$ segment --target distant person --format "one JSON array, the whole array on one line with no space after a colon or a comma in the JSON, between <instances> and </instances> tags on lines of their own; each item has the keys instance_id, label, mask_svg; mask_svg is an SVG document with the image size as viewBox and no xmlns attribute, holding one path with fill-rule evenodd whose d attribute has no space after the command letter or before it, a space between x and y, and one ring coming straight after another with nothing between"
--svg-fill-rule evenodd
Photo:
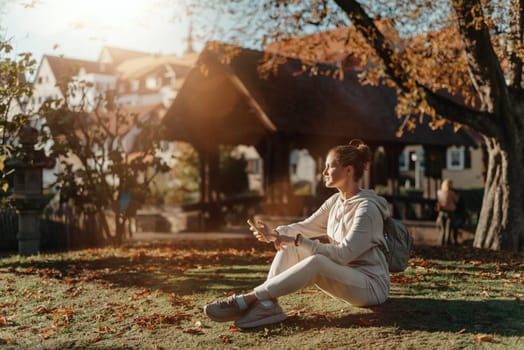
<instances>
[{"instance_id":1,"label":"distant person","mask_svg":"<svg viewBox=\"0 0 524 350\"><path fill-rule=\"evenodd\" d=\"M261 221L252 224L250 228L259 241L272 242L278 251L272 263L266 281L245 294L233 295L224 300L209 304L204 307L205 314L211 319L218 322L235 321L235 325L241 328L253 328L283 321L287 316L278 303L278 298L314 284L341 302L346 302L356 306L367 306L381 304L388 298L390 283L388 264L381 248L385 243L383 232L384 220L390 216L388 205L385 199L377 195L374 191L360 188L360 182L371 157L370 148L359 140L353 140L348 144L338 146L330 150L327 156L325 168L322 174L325 186L339 190L326 200L314 214L302 221L273 229ZM330 243L322 243L314 237L327 237Z\"/></svg>"},{"instance_id":2,"label":"distant person","mask_svg":"<svg viewBox=\"0 0 524 350\"><path fill-rule=\"evenodd\" d=\"M441 188L437 192L437 207L438 213L437 222L437 226L441 239L441 246L450 245L453 238L453 244L457 244L458 227L457 214L457 206L459 202L459 196L453 189L452 180L446 179L441 183Z\"/></svg>"}]
</instances>

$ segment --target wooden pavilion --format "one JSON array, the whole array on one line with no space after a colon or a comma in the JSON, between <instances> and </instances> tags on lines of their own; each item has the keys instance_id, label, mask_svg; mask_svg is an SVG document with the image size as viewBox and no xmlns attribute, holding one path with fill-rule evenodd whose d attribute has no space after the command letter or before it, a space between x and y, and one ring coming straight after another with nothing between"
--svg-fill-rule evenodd
<instances>
[{"instance_id":1,"label":"wooden pavilion","mask_svg":"<svg viewBox=\"0 0 524 350\"><path fill-rule=\"evenodd\" d=\"M418 127L415 132L405 132L400 138L396 136L401 121L395 116L396 92L391 87L363 85L359 82L358 71L345 71L342 79L335 79L327 72L334 72L336 67L320 64L318 73L304 72L302 62L290 58L283 60L266 74L261 74L260 66L270 64L263 52L215 43L203 50L196 65L188 75L185 82L164 118L167 129L166 139L185 141L193 145L199 154L201 162L201 197L199 207L207 213L210 229L219 222L221 200L217 190L219 167L219 145L253 145L264 160L264 209L265 213L294 214L290 208L293 199L289 178L289 155L292 149L306 148L317 161L319 174L326 152L335 145L345 143L354 138L363 139L375 151L381 145L386 152L386 163L379 168L385 173L393 195L398 192L399 156L405 145L412 144L423 145L426 156L426 167L437 173L443 166L446 148L452 145L477 146L475 140L463 128L455 133L449 124L442 129L433 131L426 125ZM373 188L378 177L373 175L376 167L371 166L365 186Z\"/></svg>"}]
</instances>

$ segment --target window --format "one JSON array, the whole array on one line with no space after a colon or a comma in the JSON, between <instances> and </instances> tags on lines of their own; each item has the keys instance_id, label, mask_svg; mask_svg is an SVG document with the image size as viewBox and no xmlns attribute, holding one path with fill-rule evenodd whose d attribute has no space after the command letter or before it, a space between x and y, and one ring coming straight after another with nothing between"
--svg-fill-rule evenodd
<instances>
[{"instance_id":1,"label":"window","mask_svg":"<svg viewBox=\"0 0 524 350\"><path fill-rule=\"evenodd\" d=\"M416 166L416 162L419 161L418 156L416 151L410 151L409 153L409 157L408 162L409 160L409 164L408 166L409 170L415 170Z\"/></svg>"},{"instance_id":2,"label":"window","mask_svg":"<svg viewBox=\"0 0 524 350\"><path fill-rule=\"evenodd\" d=\"M146 80L146 84L145 84L147 89L153 90L157 88L157 79L154 77L148 77Z\"/></svg>"},{"instance_id":3,"label":"window","mask_svg":"<svg viewBox=\"0 0 524 350\"><path fill-rule=\"evenodd\" d=\"M247 172L250 174L259 174L261 171L261 160L259 159L248 159L247 162Z\"/></svg>"},{"instance_id":4,"label":"window","mask_svg":"<svg viewBox=\"0 0 524 350\"><path fill-rule=\"evenodd\" d=\"M407 153L406 151L402 151L399 156L399 170L403 171L407 171L408 170Z\"/></svg>"},{"instance_id":5,"label":"window","mask_svg":"<svg viewBox=\"0 0 524 350\"><path fill-rule=\"evenodd\" d=\"M446 156L447 169L452 170L463 170L465 167L464 146L458 147L454 146L447 149L447 158Z\"/></svg>"}]
</instances>

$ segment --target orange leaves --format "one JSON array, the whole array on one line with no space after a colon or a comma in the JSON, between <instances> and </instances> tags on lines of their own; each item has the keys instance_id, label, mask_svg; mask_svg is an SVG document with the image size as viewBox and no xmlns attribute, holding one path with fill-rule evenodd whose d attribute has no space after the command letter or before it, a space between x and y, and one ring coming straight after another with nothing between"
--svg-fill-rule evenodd
<instances>
[{"instance_id":1,"label":"orange leaves","mask_svg":"<svg viewBox=\"0 0 524 350\"><path fill-rule=\"evenodd\" d=\"M41 306L36 310L35 314L38 315L46 314L55 312L56 308L49 308L45 306Z\"/></svg>"},{"instance_id":2,"label":"orange leaves","mask_svg":"<svg viewBox=\"0 0 524 350\"><path fill-rule=\"evenodd\" d=\"M222 340L224 344L229 344L231 343L231 339L230 336L222 334L217 337Z\"/></svg>"},{"instance_id":3,"label":"orange leaves","mask_svg":"<svg viewBox=\"0 0 524 350\"><path fill-rule=\"evenodd\" d=\"M238 332L242 330L240 328L233 325L232 325L230 326L229 326L228 330L231 332Z\"/></svg>"},{"instance_id":4,"label":"orange leaves","mask_svg":"<svg viewBox=\"0 0 524 350\"><path fill-rule=\"evenodd\" d=\"M149 330L153 330L157 326L161 324L179 325L181 321L185 320L189 320L193 315L186 313L179 313L172 315L163 315L155 313L149 316L137 317L134 322L141 327Z\"/></svg>"},{"instance_id":5,"label":"orange leaves","mask_svg":"<svg viewBox=\"0 0 524 350\"><path fill-rule=\"evenodd\" d=\"M474 335L473 338L475 341L484 342L494 342L494 337L490 335L484 334L480 334L478 335Z\"/></svg>"},{"instance_id":6,"label":"orange leaves","mask_svg":"<svg viewBox=\"0 0 524 350\"><path fill-rule=\"evenodd\" d=\"M173 306L187 306L190 302L190 300L179 297L174 293L170 293L169 296L170 304Z\"/></svg>"},{"instance_id":7,"label":"orange leaves","mask_svg":"<svg viewBox=\"0 0 524 350\"><path fill-rule=\"evenodd\" d=\"M144 289L140 291L133 294L133 296L129 299L131 300L135 300L146 297L150 294L150 291L146 289Z\"/></svg>"},{"instance_id":8,"label":"orange leaves","mask_svg":"<svg viewBox=\"0 0 524 350\"><path fill-rule=\"evenodd\" d=\"M420 262L421 263L419 263L415 265L421 267L425 268L428 268L432 266L432 262L430 260L426 259L425 259Z\"/></svg>"}]
</instances>

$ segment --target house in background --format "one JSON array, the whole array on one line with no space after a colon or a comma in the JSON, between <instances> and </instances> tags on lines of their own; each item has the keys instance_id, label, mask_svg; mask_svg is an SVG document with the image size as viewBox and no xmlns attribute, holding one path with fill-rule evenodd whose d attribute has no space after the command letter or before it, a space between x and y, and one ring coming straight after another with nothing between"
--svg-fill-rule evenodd
<instances>
[{"instance_id":1,"label":"house in background","mask_svg":"<svg viewBox=\"0 0 524 350\"><path fill-rule=\"evenodd\" d=\"M37 112L45 101L51 99L65 99L67 87L84 82L89 83L90 87L86 89L85 97L77 92L76 96L69 96L69 102L73 107L83 104L87 111L93 110L99 98L108 93L115 97L115 104L128 113L135 113L141 118L147 118L152 115L161 120L167 108L171 104L184 81L189 71L195 63L197 56L192 50L185 55L181 57L143 52L111 47L103 47L97 61L93 61L47 55L43 56L36 73L33 84L34 93L26 108L28 112ZM130 128L124 131L129 135L123 135L129 148L132 149L139 131L134 128ZM56 168L44 172L44 185L49 186L55 179L55 173L60 170L58 161ZM164 152L167 157L175 152L176 144L165 142ZM65 84L69 79L69 85Z\"/></svg>"}]
</instances>

